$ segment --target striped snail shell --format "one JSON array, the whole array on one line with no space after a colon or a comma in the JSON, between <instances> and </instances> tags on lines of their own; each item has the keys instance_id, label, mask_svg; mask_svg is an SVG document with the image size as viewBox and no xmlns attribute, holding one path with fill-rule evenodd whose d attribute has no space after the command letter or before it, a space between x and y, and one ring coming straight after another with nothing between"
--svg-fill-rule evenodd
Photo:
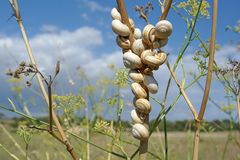
<instances>
[{"instance_id":1,"label":"striped snail shell","mask_svg":"<svg viewBox=\"0 0 240 160\"><path fill-rule=\"evenodd\" d=\"M129 36L130 32L130 31L127 25L123 24L122 22L117 19L114 19L112 22L112 28L113 32L114 32L119 35L122 36L127 37L125 36Z\"/></svg>"},{"instance_id":2,"label":"striped snail shell","mask_svg":"<svg viewBox=\"0 0 240 160\"><path fill-rule=\"evenodd\" d=\"M142 113L148 114L151 110L151 105L149 101L146 99L140 98L136 100L135 104L136 110Z\"/></svg>"},{"instance_id":3,"label":"striped snail shell","mask_svg":"<svg viewBox=\"0 0 240 160\"><path fill-rule=\"evenodd\" d=\"M145 75L144 77L144 81L143 81L147 88L148 88L149 92L153 94L157 93L157 92L159 88L158 89L158 84L154 77L152 76L154 75Z\"/></svg>"},{"instance_id":4,"label":"striped snail shell","mask_svg":"<svg viewBox=\"0 0 240 160\"><path fill-rule=\"evenodd\" d=\"M126 38L121 36L117 36L116 41L116 42L118 45L120 47L124 49L130 49L131 48L131 44L129 39Z\"/></svg>"},{"instance_id":5,"label":"striped snail shell","mask_svg":"<svg viewBox=\"0 0 240 160\"><path fill-rule=\"evenodd\" d=\"M142 63L140 57L139 58L136 54L132 53L129 49L129 51L124 53L123 56L123 62L125 66L125 67L133 69L140 68L142 67Z\"/></svg>"},{"instance_id":6,"label":"striped snail shell","mask_svg":"<svg viewBox=\"0 0 240 160\"><path fill-rule=\"evenodd\" d=\"M150 49L146 49L148 50L144 50L141 55L141 59L144 64L145 62L145 57L148 56L153 56L154 54L154 52Z\"/></svg>"},{"instance_id":7,"label":"striped snail shell","mask_svg":"<svg viewBox=\"0 0 240 160\"><path fill-rule=\"evenodd\" d=\"M139 28L135 28L134 31L134 37L137 41L137 39L141 39L142 38L142 34L140 29Z\"/></svg>"},{"instance_id":8,"label":"striped snail shell","mask_svg":"<svg viewBox=\"0 0 240 160\"><path fill-rule=\"evenodd\" d=\"M131 89L134 95L138 98L146 98L147 97L147 93L143 87L139 84L139 83L135 82L131 84Z\"/></svg>"},{"instance_id":9,"label":"striped snail shell","mask_svg":"<svg viewBox=\"0 0 240 160\"><path fill-rule=\"evenodd\" d=\"M135 82L142 82L144 77L143 78L142 72L141 74L138 70L130 69L128 73L128 76Z\"/></svg>"},{"instance_id":10,"label":"striped snail shell","mask_svg":"<svg viewBox=\"0 0 240 160\"><path fill-rule=\"evenodd\" d=\"M149 24L145 26L143 30L143 41L145 44L149 46L152 45L153 41L154 43L155 37L154 33L155 31L155 27L153 25Z\"/></svg>"},{"instance_id":11,"label":"striped snail shell","mask_svg":"<svg viewBox=\"0 0 240 160\"><path fill-rule=\"evenodd\" d=\"M155 26L155 31L156 29L155 34L155 36L160 39L167 39L171 34L173 29L172 25L169 21L165 20L160 20Z\"/></svg>"},{"instance_id":12,"label":"striped snail shell","mask_svg":"<svg viewBox=\"0 0 240 160\"><path fill-rule=\"evenodd\" d=\"M131 47L132 50L136 55L141 56L141 54L145 49L146 48L142 40L143 39L138 39L134 41Z\"/></svg>"},{"instance_id":13,"label":"striped snail shell","mask_svg":"<svg viewBox=\"0 0 240 160\"><path fill-rule=\"evenodd\" d=\"M147 140L149 136L149 132L147 128L142 124L136 123L138 124L134 124L132 130L132 134L134 138L141 140Z\"/></svg>"},{"instance_id":14,"label":"striped snail shell","mask_svg":"<svg viewBox=\"0 0 240 160\"><path fill-rule=\"evenodd\" d=\"M167 54L164 52L157 52L159 53L155 54L155 56L160 62L160 66L161 64L162 66L163 62L164 64L167 58Z\"/></svg>"},{"instance_id":15,"label":"striped snail shell","mask_svg":"<svg viewBox=\"0 0 240 160\"><path fill-rule=\"evenodd\" d=\"M111 16L113 20L116 19L120 21L121 21L121 15L120 14L116 8L113 8L111 11Z\"/></svg>"},{"instance_id":16,"label":"striped snail shell","mask_svg":"<svg viewBox=\"0 0 240 160\"><path fill-rule=\"evenodd\" d=\"M131 117L133 125L134 124L138 123L143 124L144 123L144 119L139 118L142 116L135 110L132 110L131 113Z\"/></svg>"}]
</instances>

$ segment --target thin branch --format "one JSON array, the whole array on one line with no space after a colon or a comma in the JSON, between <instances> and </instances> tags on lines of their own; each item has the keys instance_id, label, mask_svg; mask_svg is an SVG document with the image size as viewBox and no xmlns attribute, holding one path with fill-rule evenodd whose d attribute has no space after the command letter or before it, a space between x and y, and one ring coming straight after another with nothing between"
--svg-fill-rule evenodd
<instances>
[{"instance_id":1,"label":"thin branch","mask_svg":"<svg viewBox=\"0 0 240 160\"><path fill-rule=\"evenodd\" d=\"M164 11L159 20L163 20L166 19L167 16L172 4L172 0L166 0L166 8L165 6Z\"/></svg>"},{"instance_id":2,"label":"thin branch","mask_svg":"<svg viewBox=\"0 0 240 160\"><path fill-rule=\"evenodd\" d=\"M175 81L179 89L179 90L183 96L185 100L189 107L189 108L191 111L194 117L194 119L197 119L198 116L196 111L190 100L187 95L180 83L178 81L175 75L170 66L169 62L167 60L166 64L170 72L172 77Z\"/></svg>"}]
</instances>

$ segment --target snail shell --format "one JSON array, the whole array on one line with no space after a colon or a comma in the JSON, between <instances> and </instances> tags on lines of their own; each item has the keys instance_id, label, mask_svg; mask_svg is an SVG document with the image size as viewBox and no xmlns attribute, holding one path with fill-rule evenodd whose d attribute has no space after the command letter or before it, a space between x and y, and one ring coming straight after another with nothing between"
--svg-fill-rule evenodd
<instances>
[{"instance_id":1,"label":"snail shell","mask_svg":"<svg viewBox=\"0 0 240 160\"><path fill-rule=\"evenodd\" d=\"M121 15L120 14L116 8L113 8L111 11L111 16L113 20L116 19L120 21L121 21Z\"/></svg>"},{"instance_id":2,"label":"snail shell","mask_svg":"<svg viewBox=\"0 0 240 160\"><path fill-rule=\"evenodd\" d=\"M145 75L144 77L144 81L143 81L147 88L148 88L149 92L153 94L157 93L158 89L158 84L154 77L152 76L154 75Z\"/></svg>"},{"instance_id":3,"label":"snail shell","mask_svg":"<svg viewBox=\"0 0 240 160\"><path fill-rule=\"evenodd\" d=\"M171 34L173 29L172 24L168 21L166 20L162 20L158 22L155 27L156 31L155 32L155 36L160 39L167 39Z\"/></svg>"},{"instance_id":4,"label":"snail shell","mask_svg":"<svg viewBox=\"0 0 240 160\"><path fill-rule=\"evenodd\" d=\"M124 37L118 36L117 35L116 42L118 45L120 47L124 49L130 49L131 48L131 44L129 39L128 39Z\"/></svg>"},{"instance_id":5,"label":"snail shell","mask_svg":"<svg viewBox=\"0 0 240 160\"><path fill-rule=\"evenodd\" d=\"M139 84L139 83L135 82L131 84L131 89L134 95L138 98L146 98L147 97L147 93L143 87Z\"/></svg>"},{"instance_id":6,"label":"snail shell","mask_svg":"<svg viewBox=\"0 0 240 160\"><path fill-rule=\"evenodd\" d=\"M142 74L142 73L139 72L139 71L132 69L130 69L128 73L128 76L135 82L142 82L144 78Z\"/></svg>"},{"instance_id":7,"label":"snail shell","mask_svg":"<svg viewBox=\"0 0 240 160\"><path fill-rule=\"evenodd\" d=\"M168 43L168 39L159 39L153 42L153 47L154 49L163 47Z\"/></svg>"},{"instance_id":8,"label":"snail shell","mask_svg":"<svg viewBox=\"0 0 240 160\"><path fill-rule=\"evenodd\" d=\"M122 36L129 36L130 32L130 31L127 25L124 24L120 21L116 19L112 21L112 28L113 32L114 32L119 35Z\"/></svg>"},{"instance_id":9,"label":"snail shell","mask_svg":"<svg viewBox=\"0 0 240 160\"><path fill-rule=\"evenodd\" d=\"M141 59L143 62L144 64L145 57L148 56L153 56L154 54L154 52L150 49L146 49L148 50L144 50L141 55Z\"/></svg>"},{"instance_id":10,"label":"snail shell","mask_svg":"<svg viewBox=\"0 0 240 160\"><path fill-rule=\"evenodd\" d=\"M134 37L137 41L137 39L141 39L142 38L142 34L140 29L139 28L135 28L134 31Z\"/></svg>"},{"instance_id":11,"label":"snail shell","mask_svg":"<svg viewBox=\"0 0 240 160\"><path fill-rule=\"evenodd\" d=\"M142 113L148 114L151 110L151 106L150 102L146 99L140 98L141 99L137 99L135 103L136 110Z\"/></svg>"},{"instance_id":12,"label":"snail shell","mask_svg":"<svg viewBox=\"0 0 240 160\"><path fill-rule=\"evenodd\" d=\"M146 48L142 40L143 39L138 39L134 41L131 47L132 51L139 56L141 56L141 54L145 49Z\"/></svg>"},{"instance_id":13,"label":"snail shell","mask_svg":"<svg viewBox=\"0 0 240 160\"><path fill-rule=\"evenodd\" d=\"M125 66L125 67L133 69L140 68L142 67L142 63L140 57L139 58L136 54L132 53L129 49L129 51L124 53L123 56L123 62Z\"/></svg>"},{"instance_id":14,"label":"snail shell","mask_svg":"<svg viewBox=\"0 0 240 160\"><path fill-rule=\"evenodd\" d=\"M143 30L143 42L147 45L149 46L150 44L151 46L154 41L155 37L154 33L155 31L155 27L153 25L149 24L145 26Z\"/></svg>"},{"instance_id":15,"label":"snail shell","mask_svg":"<svg viewBox=\"0 0 240 160\"><path fill-rule=\"evenodd\" d=\"M136 123L138 124L134 124L132 130L132 134L134 138L141 140L147 140L149 136L149 132L147 128L142 124Z\"/></svg>"},{"instance_id":16,"label":"snail shell","mask_svg":"<svg viewBox=\"0 0 240 160\"><path fill-rule=\"evenodd\" d=\"M149 55L144 57L144 59L142 59L144 64L146 64L151 68L156 70L161 65L165 62L167 56L166 55L164 52L160 52L162 53L159 53L154 56Z\"/></svg>"},{"instance_id":17,"label":"snail shell","mask_svg":"<svg viewBox=\"0 0 240 160\"><path fill-rule=\"evenodd\" d=\"M132 110L131 113L131 117L133 124L139 123L142 124L144 123L144 119L139 118L142 116L140 114L142 113L139 114L136 110Z\"/></svg>"},{"instance_id":18,"label":"snail shell","mask_svg":"<svg viewBox=\"0 0 240 160\"><path fill-rule=\"evenodd\" d=\"M160 61L160 65L161 65L165 62L167 58L167 54L164 52L157 52L159 53L155 54L155 57Z\"/></svg>"}]
</instances>

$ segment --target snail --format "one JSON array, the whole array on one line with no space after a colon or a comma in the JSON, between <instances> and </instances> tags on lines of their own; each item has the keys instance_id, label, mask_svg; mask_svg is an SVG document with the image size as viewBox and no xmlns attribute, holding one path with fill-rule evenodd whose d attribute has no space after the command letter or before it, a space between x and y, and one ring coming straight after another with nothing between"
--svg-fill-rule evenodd
<instances>
[{"instance_id":1,"label":"snail","mask_svg":"<svg viewBox=\"0 0 240 160\"><path fill-rule=\"evenodd\" d=\"M173 29L172 25L169 21L165 20L160 20L155 26L155 36L160 39L167 39L171 34Z\"/></svg>"},{"instance_id":2,"label":"snail","mask_svg":"<svg viewBox=\"0 0 240 160\"><path fill-rule=\"evenodd\" d=\"M137 98L146 98L147 96L147 92L145 90L139 83L135 82L131 84L131 89L134 94Z\"/></svg>"},{"instance_id":3,"label":"snail","mask_svg":"<svg viewBox=\"0 0 240 160\"><path fill-rule=\"evenodd\" d=\"M121 36L125 36L123 37L129 36L130 32L130 31L127 25L123 24L122 22L117 19L114 19L112 22L112 30L117 34Z\"/></svg>"},{"instance_id":4,"label":"snail","mask_svg":"<svg viewBox=\"0 0 240 160\"><path fill-rule=\"evenodd\" d=\"M121 16L117 9L113 8L111 11L112 20L112 28L113 32L117 34L116 42L118 46L122 48L123 56L123 62L126 68L130 69L128 73L129 78L133 81L131 85L131 89L134 95L133 102L135 109L131 111L131 117L133 122L132 135L139 140L144 141L149 138L149 131L148 120L149 114L151 110L151 105L148 99L149 92L153 94L157 93L158 89L158 84L156 80L153 75L153 70L157 70L167 59L167 54L161 51L161 48L167 44L168 38L172 32L172 24L166 20L162 20L158 22L155 26L149 24L145 26L142 32L139 28L135 28L134 22L130 17L129 20L130 25L129 27L121 21ZM130 34L134 35L130 42Z\"/></svg>"},{"instance_id":5,"label":"snail","mask_svg":"<svg viewBox=\"0 0 240 160\"><path fill-rule=\"evenodd\" d=\"M129 51L124 53L123 56L123 62L125 66L125 67L133 69L140 68L142 67L142 63L140 57L139 58L136 54L132 53L129 49Z\"/></svg>"},{"instance_id":6,"label":"snail","mask_svg":"<svg viewBox=\"0 0 240 160\"><path fill-rule=\"evenodd\" d=\"M140 98L136 100L135 104L136 110L142 113L147 114L151 111L151 105L149 101L146 99Z\"/></svg>"},{"instance_id":7,"label":"snail","mask_svg":"<svg viewBox=\"0 0 240 160\"><path fill-rule=\"evenodd\" d=\"M134 41L131 47L132 51L137 55L140 56L143 51L144 51L146 47L143 42L142 39L138 39Z\"/></svg>"},{"instance_id":8,"label":"snail","mask_svg":"<svg viewBox=\"0 0 240 160\"><path fill-rule=\"evenodd\" d=\"M116 8L113 8L111 11L111 16L113 20L116 19L120 21L121 21L121 15L120 14Z\"/></svg>"},{"instance_id":9,"label":"snail","mask_svg":"<svg viewBox=\"0 0 240 160\"><path fill-rule=\"evenodd\" d=\"M116 42L118 45L120 47L124 49L130 49L131 45L130 40L126 38L121 36L117 36L116 41Z\"/></svg>"},{"instance_id":10,"label":"snail","mask_svg":"<svg viewBox=\"0 0 240 160\"><path fill-rule=\"evenodd\" d=\"M142 82L144 78L142 74L142 72L141 74L138 70L130 69L128 73L128 76L135 82Z\"/></svg>"},{"instance_id":11,"label":"snail","mask_svg":"<svg viewBox=\"0 0 240 160\"><path fill-rule=\"evenodd\" d=\"M162 52L160 52L154 55L155 56L148 55L142 58L143 57L141 57L144 64L146 64L151 68L155 70L158 69L159 66L163 64L166 60L167 56L166 53Z\"/></svg>"},{"instance_id":12,"label":"snail","mask_svg":"<svg viewBox=\"0 0 240 160\"><path fill-rule=\"evenodd\" d=\"M142 38L142 34L140 29L139 28L135 28L134 31L134 37L137 41L137 39L141 39Z\"/></svg>"},{"instance_id":13,"label":"snail","mask_svg":"<svg viewBox=\"0 0 240 160\"><path fill-rule=\"evenodd\" d=\"M133 125L134 124L138 123L143 124L144 123L144 119L139 118L141 117L141 113L139 114L136 110L132 110L131 113L131 117Z\"/></svg>"},{"instance_id":14,"label":"snail","mask_svg":"<svg viewBox=\"0 0 240 160\"><path fill-rule=\"evenodd\" d=\"M133 137L137 138L135 139L143 140L147 140L149 136L149 132L148 130L143 124L137 123L138 124L134 124L132 129L132 133Z\"/></svg>"},{"instance_id":15,"label":"snail","mask_svg":"<svg viewBox=\"0 0 240 160\"><path fill-rule=\"evenodd\" d=\"M144 77L144 81L143 81L147 88L148 88L149 92L153 94L157 93L158 89L158 84L154 77L152 76L154 75L145 75Z\"/></svg>"},{"instance_id":16,"label":"snail","mask_svg":"<svg viewBox=\"0 0 240 160\"><path fill-rule=\"evenodd\" d=\"M155 28L153 25L149 24L145 26L143 30L143 41L146 45L151 46L155 39L155 34L154 36Z\"/></svg>"},{"instance_id":17,"label":"snail","mask_svg":"<svg viewBox=\"0 0 240 160\"><path fill-rule=\"evenodd\" d=\"M148 56L153 56L154 54L154 52L150 49L146 49L148 50L144 50L141 55L141 59L144 64L145 61L145 57Z\"/></svg>"}]
</instances>

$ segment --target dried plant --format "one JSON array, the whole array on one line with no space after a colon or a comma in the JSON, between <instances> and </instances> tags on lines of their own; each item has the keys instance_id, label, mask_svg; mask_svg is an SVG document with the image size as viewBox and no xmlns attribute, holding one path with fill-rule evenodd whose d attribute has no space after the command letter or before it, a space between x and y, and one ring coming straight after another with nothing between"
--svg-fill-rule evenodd
<instances>
[{"instance_id":1,"label":"dried plant","mask_svg":"<svg viewBox=\"0 0 240 160\"><path fill-rule=\"evenodd\" d=\"M148 25L149 23L148 16L149 14L154 8L151 2L146 2L148 3L144 6L140 6L136 5L134 9L135 9L135 11L139 13L139 18L141 18L145 20Z\"/></svg>"}]
</instances>

